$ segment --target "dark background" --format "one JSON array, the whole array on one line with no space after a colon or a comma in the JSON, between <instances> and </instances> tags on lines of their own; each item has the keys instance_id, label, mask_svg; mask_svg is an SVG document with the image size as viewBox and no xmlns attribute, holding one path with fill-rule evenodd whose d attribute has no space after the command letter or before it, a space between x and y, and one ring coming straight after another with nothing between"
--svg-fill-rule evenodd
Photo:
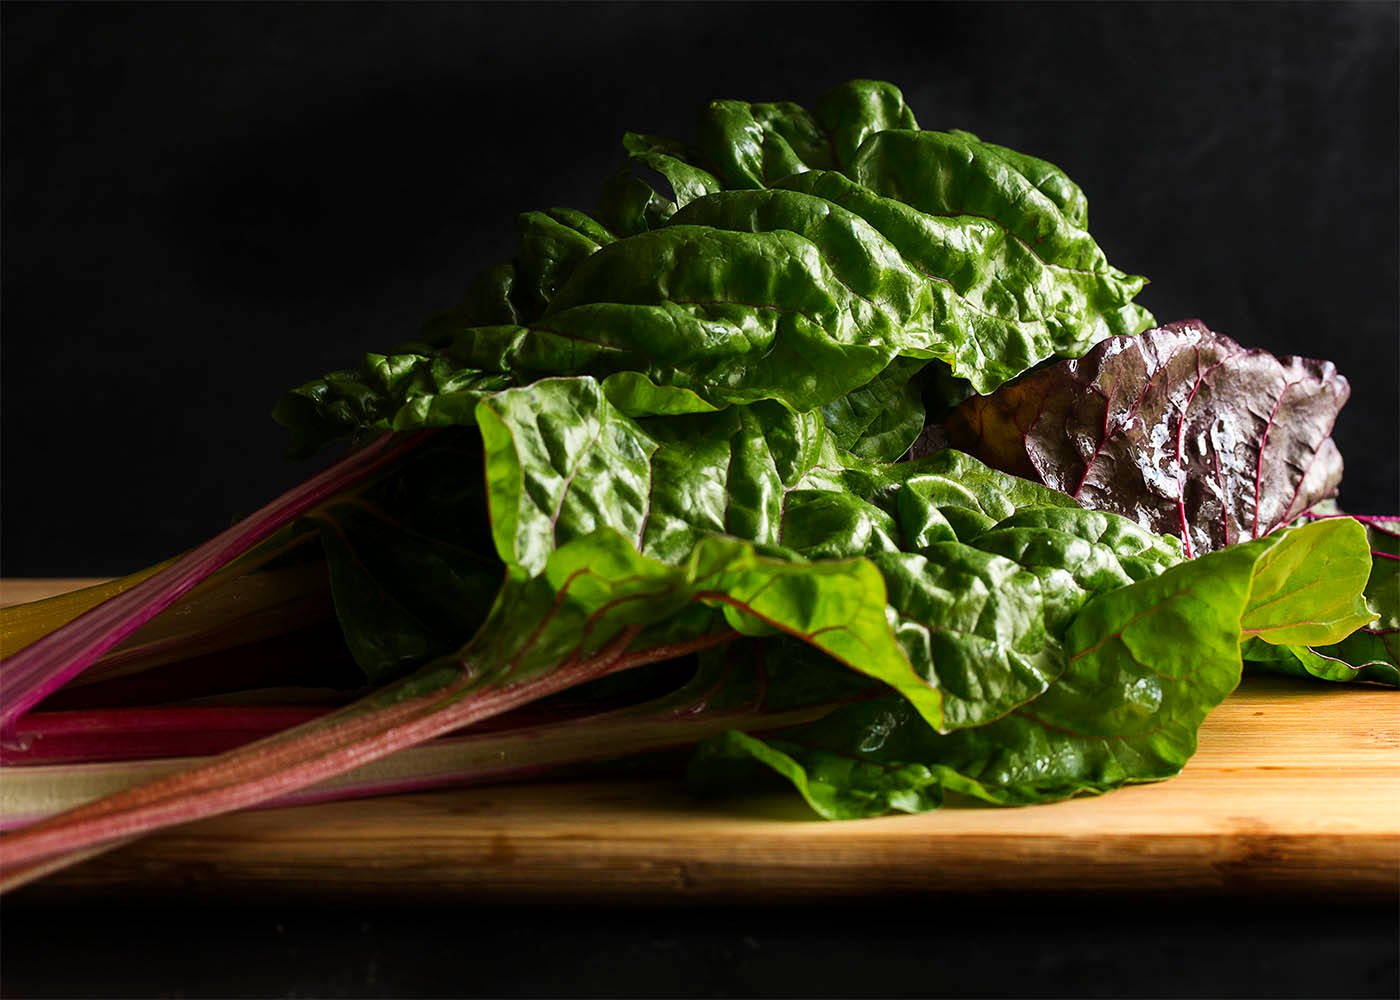
<instances>
[{"instance_id":1,"label":"dark background","mask_svg":"<svg viewBox=\"0 0 1400 1000\"><path fill-rule=\"evenodd\" d=\"M851 5L77 5L4 4L3 574L94 575L126 573L197 543L293 485L307 470L283 460L284 433L267 414L284 389L414 335L421 320L456 300L476 268L513 253L515 213L555 205L591 208L600 182L620 163L624 129L690 137L697 110L714 96L811 101L829 85L860 75L898 82L925 128L962 128L1060 164L1089 194L1092 231L1116 266L1154 280L1140 298L1164 321L1195 315L1246 345L1334 360L1355 389L1335 433L1348 462L1341 503L1359 513L1399 509L1397 393L1397 5Z\"/></svg>"},{"instance_id":2,"label":"dark background","mask_svg":"<svg viewBox=\"0 0 1400 1000\"><path fill-rule=\"evenodd\" d=\"M598 185L619 162L624 129L689 137L696 111L710 97L811 102L825 87L859 75L897 82L925 128L962 128L1060 164L1089 194L1092 231L1116 266L1154 279L1141 298L1164 321L1196 315L1246 345L1334 360L1355 389L1335 433L1348 464L1341 501L1355 512L1397 510L1397 435L1397 8L1394 4L870 5L33 5L7 2L3 15L3 574L123 574L200 541L301 479L268 412L283 389L413 335L420 321L457 298L474 269L513 252L513 214L554 204L590 208ZM771 910L602 911L217 908L6 907L4 942L5 995L805 994L1152 995L1395 995L1395 906L1359 910L1335 901L1066 903L1044 900Z\"/></svg>"}]
</instances>

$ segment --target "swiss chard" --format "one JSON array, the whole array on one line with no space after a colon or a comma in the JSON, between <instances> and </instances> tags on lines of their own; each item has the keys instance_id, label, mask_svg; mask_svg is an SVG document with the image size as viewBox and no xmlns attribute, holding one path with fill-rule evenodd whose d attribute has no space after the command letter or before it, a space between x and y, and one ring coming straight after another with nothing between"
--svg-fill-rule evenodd
<instances>
[{"instance_id":1,"label":"swiss chard","mask_svg":"<svg viewBox=\"0 0 1400 1000\"><path fill-rule=\"evenodd\" d=\"M813 106L716 101L704 111L694 144L629 133L623 146L667 191L625 171L606 185L596 216L562 208L520 215L517 256L480 274L461 301L408 343L290 391L274 412L302 454L338 437L380 438L191 554L92 594L5 617L5 640L26 647L5 662L2 721L9 724L95 660L114 683L181 650L227 654L239 629L279 630L332 598L348 655L377 691L325 705L240 706L237 684L210 692L218 705L83 704L9 730L8 761L42 738L59 761L100 754L75 733L130 719L122 753L203 753L255 733L260 739L0 838L0 868L8 885L145 830L245 806L497 776L713 738L694 759L696 785L732 785L736 763L757 760L787 776L825 817L930 809L949 790L1004 804L1037 802L1169 776L1191 755L1199 722L1238 682L1242 652L1327 677L1334 659L1365 657L1395 629L1393 558L1372 564L1358 523L1332 518L1281 531L1335 490L1341 463L1327 434L1348 388L1328 365L1249 352L1193 323L1138 334L1152 318L1131 300L1145 282L1111 267L1088 231L1084 194L1055 166L960 132L920 131L897 88L859 80L832 90ZM203 604L213 619L109 649L204 580L222 582L296 545L295 586L249 616L236 600ZM900 461L925 422L924 402L969 394L949 432L1010 475L955 450ZM127 785L133 769L113 762L53 773L79 799L89 779ZM658 668L619 673L700 653L692 680L658 699ZM547 699L611 685L609 708L568 710ZM3 796L5 816L35 815L31 782ZM308 538L319 537L322 562L308 565Z\"/></svg>"},{"instance_id":2,"label":"swiss chard","mask_svg":"<svg viewBox=\"0 0 1400 1000\"><path fill-rule=\"evenodd\" d=\"M843 460L828 444L823 420L772 405L660 420L661 440L612 407L599 384L589 379L555 379L483 400L476 413L485 448L494 538L507 575L491 614L471 644L364 702L191 771L5 839L6 866L22 871L39 858L140 832L173 816L188 819L290 793L396 749L610 672L749 634L787 633L897 690L937 729L984 724L1043 692L1065 664L1054 630L1081 596L1074 574L1083 579L1130 579L1095 543L1112 536L1141 573L1155 572L1176 556L1173 549L1107 515L1073 510L1057 495L947 455L896 468ZM1004 555L959 540L958 532L981 534L1001 522L1000 549L1034 559L1040 576ZM1019 497L1049 502L1060 517L1014 525ZM688 471L689 479L655 478L655 468ZM696 504L712 481L717 508ZM1043 571L1057 557L1066 569L1058 578Z\"/></svg>"}]
</instances>

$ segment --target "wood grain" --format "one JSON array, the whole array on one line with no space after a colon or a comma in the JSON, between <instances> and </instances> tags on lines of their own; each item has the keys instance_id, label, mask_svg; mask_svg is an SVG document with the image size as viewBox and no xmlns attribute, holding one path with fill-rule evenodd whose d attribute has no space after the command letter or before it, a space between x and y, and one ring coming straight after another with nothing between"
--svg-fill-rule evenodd
<instances>
[{"instance_id":1,"label":"wood grain","mask_svg":"<svg viewBox=\"0 0 1400 1000\"><path fill-rule=\"evenodd\" d=\"M1301 893L1356 897L1394 895L1400 887L1400 697L1390 690L1254 678L1210 716L1200 734L1200 750L1180 776L1164 783L1127 788L1104 796L1015 810L953 804L935 813L839 823L816 821L792 795L698 804L677 780L574 781L487 787L243 813L163 832L65 871L25 891L33 895L85 895L118 887L260 896L357 894L414 898L532 900L768 900L927 893L1061 891ZM10 581L3 596L40 593L43 583Z\"/></svg>"},{"instance_id":2,"label":"wood grain","mask_svg":"<svg viewBox=\"0 0 1400 1000\"><path fill-rule=\"evenodd\" d=\"M109 578L10 578L0 580L0 607L34 601L105 582Z\"/></svg>"}]
</instances>

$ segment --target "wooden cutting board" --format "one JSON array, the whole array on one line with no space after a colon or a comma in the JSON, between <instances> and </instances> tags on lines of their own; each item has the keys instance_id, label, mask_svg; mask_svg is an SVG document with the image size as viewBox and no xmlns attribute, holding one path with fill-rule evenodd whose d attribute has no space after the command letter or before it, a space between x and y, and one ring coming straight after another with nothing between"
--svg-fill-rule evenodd
<instances>
[{"instance_id":1,"label":"wooden cutting board","mask_svg":"<svg viewBox=\"0 0 1400 1000\"><path fill-rule=\"evenodd\" d=\"M815 820L793 794L698 804L676 779L553 782L483 787L244 813L211 819L149 837L52 876L25 891L28 895L84 896L113 888L264 896L350 894L419 899L582 900L781 900L898 894L1051 891L1302 893L1336 896L1395 896L1400 889L1400 693L1390 690L1253 678L1212 714L1201 730L1199 751L1179 778L1095 797L1015 810L957 804L929 814L837 823ZM91 581L6 581L0 594L5 603L30 600Z\"/></svg>"}]
</instances>

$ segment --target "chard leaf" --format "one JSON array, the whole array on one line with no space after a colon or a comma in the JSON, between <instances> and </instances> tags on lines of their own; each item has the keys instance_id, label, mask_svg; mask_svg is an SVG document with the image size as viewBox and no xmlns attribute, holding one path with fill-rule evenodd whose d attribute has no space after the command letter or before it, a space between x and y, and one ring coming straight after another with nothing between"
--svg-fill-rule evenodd
<instances>
[{"instance_id":1,"label":"chard leaf","mask_svg":"<svg viewBox=\"0 0 1400 1000\"><path fill-rule=\"evenodd\" d=\"M898 358L870 382L822 408L823 417L836 447L872 461L894 462L906 454L923 429L925 417L921 380L916 377L926 364L922 360Z\"/></svg>"},{"instance_id":2,"label":"chard leaf","mask_svg":"<svg viewBox=\"0 0 1400 1000\"><path fill-rule=\"evenodd\" d=\"M661 225L677 210L674 202L657 193L651 185L627 168L617 171L603 186L596 213L599 221L619 236L632 236Z\"/></svg>"},{"instance_id":3,"label":"chard leaf","mask_svg":"<svg viewBox=\"0 0 1400 1000\"><path fill-rule=\"evenodd\" d=\"M1368 614L1376 618L1333 644L1297 645L1308 640L1301 637L1293 639L1286 645L1270 645L1259 637L1245 646L1247 666L1263 671L1313 677L1334 682L1363 681L1400 687L1400 528L1400 517L1370 517L1338 520L1330 515L1323 522L1364 525L1372 560L1363 593Z\"/></svg>"},{"instance_id":4,"label":"chard leaf","mask_svg":"<svg viewBox=\"0 0 1400 1000\"><path fill-rule=\"evenodd\" d=\"M1080 229L1087 229L1087 201L1082 190L1057 167L1045 161L1002 146L984 142L972 133L960 130L950 130L950 135L980 145L987 155L1005 162L1057 208L1070 224Z\"/></svg>"},{"instance_id":5,"label":"chard leaf","mask_svg":"<svg viewBox=\"0 0 1400 1000\"><path fill-rule=\"evenodd\" d=\"M338 618L350 652L370 682L382 684L423 663L461 648L480 626L504 577L504 566L495 555L486 528L488 517L480 472L481 450L478 435L462 431L440 435L366 490L343 496L308 516L320 532Z\"/></svg>"},{"instance_id":6,"label":"chard leaf","mask_svg":"<svg viewBox=\"0 0 1400 1000\"><path fill-rule=\"evenodd\" d=\"M607 376L601 383L609 401L621 412L632 417L657 416L673 416L694 413L714 412L720 408L708 403L692 390L670 385L658 385L640 372L623 371Z\"/></svg>"},{"instance_id":7,"label":"chard leaf","mask_svg":"<svg viewBox=\"0 0 1400 1000\"><path fill-rule=\"evenodd\" d=\"M692 764L692 779L703 789L738 787L751 778L740 765L754 760L789 778L819 814L832 819L880 815L891 810L914 812L936 807L947 790L1010 806L1050 801L1085 792L1099 793L1127 784L1163 779L1177 773L1194 751L1199 723L1239 682L1242 617L1267 615L1274 624L1303 626L1308 611L1293 604L1289 597L1315 580L1332 580L1330 560L1352 563L1362 555L1356 534L1308 525L1180 563L1125 587L1107 586L1083 604L1065 633L1067 668L1042 696L988 725L936 734L902 699L883 695L841 706L819 721L757 737L735 731L702 743ZM1354 600L1359 592L1354 583L1332 582L1351 589L1337 600ZM1285 562L1293 568L1286 577L1277 572ZM1284 550L1267 562L1262 558L1277 548Z\"/></svg>"},{"instance_id":8,"label":"chard leaf","mask_svg":"<svg viewBox=\"0 0 1400 1000\"><path fill-rule=\"evenodd\" d=\"M467 327L520 324L536 321L579 262L618 237L606 226L580 210L555 208L545 211L524 212L517 217L518 248L514 259L487 267L472 280L461 302L425 323L423 333L430 346L439 347L455 330Z\"/></svg>"},{"instance_id":9,"label":"chard leaf","mask_svg":"<svg viewBox=\"0 0 1400 1000\"><path fill-rule=\"evenodd\" d=\"M1049 266L1122 277L1108 266L1104 253L1081 225L1079 198L1064 198L1073 187L1066 178L1050 180L1057 171L1047 163L1007 152L1001 147L984 143L971 133L900 129L874 133L862 145L845 173L855 182L884 197L896 199L930 216L975 216L992 220ZM1065 211L1066 202L1071 204L1071 214Z\"/></svg>"},{"instance_id":10,"label":"chard leaf","mask_svg":"<svg viewBox=\"0 0 1400 1000\"><path fill-rule=\"evenodd\" d=\"M899 691L938 730L983 724L1041 693L1063 667L1058 637L1092 589L1130 584L1180 559L1178 550L1119 517L1078 509L1063 495L992 471L954 452L892 467L866 462L832 448L822 417L766 403L680 418L635 420L621 413L594 379L552 379L501 393L481 403L478 417L485 445L493 530L500 558L528 574L538 573L558 547L607 527L630 539L642 556L673 562L706 538L734 536L811 566L866 556L884 581L879 624L862 633L866 654L845 661Z\"/></svg>"},{"instance_id":11,"label":"chard leaf","mask_svg":"<svg viewBox=\"0 0 1400 1000\"><path fill-rule=\"evenodd\" d=\"M855 80L832 88L816 101L814 115L828 138L831 160L829 166L820 156L809 163L810 168L842 170L855 159L857 152L869 136L882 131L918 128L913 111L906 105L900 89L883 81Z\"/></svg>"},{"instance_id":12,"label":"chard leaf","mask_svg":"<svg viewBox=\"0 0 1400 1000\"><path fill-rule=\"evenodd\" d=\"M516 265L512 262L500 262L484 269L471 282L463 299L446 317L429 320L426 326L431 331L442 319L471 326L508 325L521 323L523 319L514 300Z\"/></svg>"},{"instance_id":13,"label":"chard leaf","mask_svg":"<svg viewBox=\"0 0 1400 1000\"><path fill-rule=\"evenodd\" d=\"M1342 459L1329 433L1350 392L1347 381L1328 363L1291 357L1277 359L1262 350L1246 350L1194 320L1167 325L1136 337L1107 340L1082 358L1056 363L986 397L973 397L956 409L945 423L950 443L999 468L1061 490L1089 507L1126 514L1153 532L1181 537L1188 557L1268 534L1335 494L1342 470Z\"/></svg>"},{"instance_id":14,"label":"chard leaf","mask_svg":"<svg viewBox=\"0 0 1400 1000\"><path fill-rule=\"evenodd\" d=\"M1083 193L1052 165L958 133L920 132L896 87L857 80L823 96L813 114L792 103L713 102L702 117L698 147L629 132L623 143L635 162L664 174L675 196L668 202L637 177L616 177L606 190L598 218L562 209L522 214L517 257L480 275L462 303L427 324L424 345L368 358L363 372L337 372L292 391L275 415L292 429L298 454L334 436L471 423L474 402L490 391L548 376L625 374L695 396L688 411L773 399L800 410L827 406L845 448L879 461L897 458L910 444L921 404L912 373L934 358L954 382L986 393L1053 355L1077 355L1105 336L1137 333L1151 321L1131 300L1144 282L1112 269L1085 230ZM654 405L667 414L677 399L656 397L633 405ZM843 414L843 397L860 395Z\"/></svg>"},{"instance_id":15,"label":"chard leaf","mask_svg":"<svg viewBox=\"0 0 1400 1000\"><path fill-rule=\"evenodd\" d=\"M1352 518L1328 518L1308 524L1308 530L1292 529L1279 533L1276 544L1260 555L1255 565L1253 589L1240 621L1242 641L1255 637L1274 645L1338 642L1378 616L1368 608L1363 593L1372 567L1366 530Z\"/></svg>"},{"instance_id":16,"label":"chard leaf","mask_svg":"<svg viewBox=\"0 0 1400 1000\"><path fill-rule=\"evenodd\" d=\"M615 237L605 228L584 213L568 209L556 208L546 212L527 212L518 216L519 248L514 265L516 274L510 293L518 316L531 320L541 315L578 264L602 247L616 241Z\"/></svg>"},{"instance_id":17,"label":"chard leaf","mask_svg":"<svg viewBox=\"0 0 1400 1000\"><path fill-rule=\"evenodd\" d=\"M778 398L800 410L822 405L871 379L897 354L900 332L891 315L842 282L816 246L796 233L782 230L748 233L675 223L660 230L631 237L599 252L579 266L536 330L526 332L505 359L510 370L561 373L629 369L646 372L654 381L692 388L713 403L729 403Z\"/></svg>"},{"instance_id":18,"label":"chard leaf","mask_svg":"<svg viewBox=\"0 0 1400 1000\"><path fill-rule=\"evenodd\" d=\"M514 383L511 377L503 373L465 367L424 351L389 355L367 354L361 369L332 372L287 392L274 408L273 418L291 432L290 454L294 457L307 457L328 440L346 436L358 437L388 431L473 425L476 402Z\"/></svg>"},{"instance_id":19,"label":"chard leaf","mask_svg":"<svg viewBox=\"0 0 1400 1000\"><path fill-rule=\"evenodd\" d=\"M666 178L674 194L674 204L677 209L696 199L723 190L721 182L712 174L687 161L685 151L673 140L628 132L624 135L623 144L632 159L654 169Z\"/></svg>"},{"instance_id":20,"label":"chard leaf","mask_svg":"<svg viewBox=\"0 0 1400 1000\"><path fill-rule=\"evenodd\" d=\"M973 215L928 212L835 172L814 171L784 180L782 187L824 199L864 219L884 237L903 261L923 278L934 308L922 327L933 336L930 349L951 367L953 377L968 380L978 392L986 393L1051 356L1077 356L1105 337L1135 334L1151 325L1152 315L1130 302L1146 281L1108 269L1100 271L1061 267L1045 260L995 220Z\"/></svg>"},{"instance_id":21,"label":"chard leaf","mask_svg":"<svg viewBox=\"0 0 1400 1000\"><path fill-rule=\"evenodd\" d=\"M699 152L714 168L729 189L751 189L768 187L772 182L809 168L808 160L829 165L832 152L821 124L806 110L791 102L753 103L735 100L717 100L710 103L701 117L699 125Z\"/></svg>"},{"instance_id":22,"label":"chard leaf","mask_svg":"<svg viewBox=\"0 0 1400 1000\"><path fill-rule=\"evenodd\" d=\"M882 81L854 80L831 89L818 100L812 113L791 102L757 103L727 100L713 101L702 114L699 127L700 148L692 155L712 164L728 189L767 188L787 176L809 170L841 169L855 158L856 152L871 134L891 129L917 129L915 118L897 87Z\"/></svg>"}]
</instances>

